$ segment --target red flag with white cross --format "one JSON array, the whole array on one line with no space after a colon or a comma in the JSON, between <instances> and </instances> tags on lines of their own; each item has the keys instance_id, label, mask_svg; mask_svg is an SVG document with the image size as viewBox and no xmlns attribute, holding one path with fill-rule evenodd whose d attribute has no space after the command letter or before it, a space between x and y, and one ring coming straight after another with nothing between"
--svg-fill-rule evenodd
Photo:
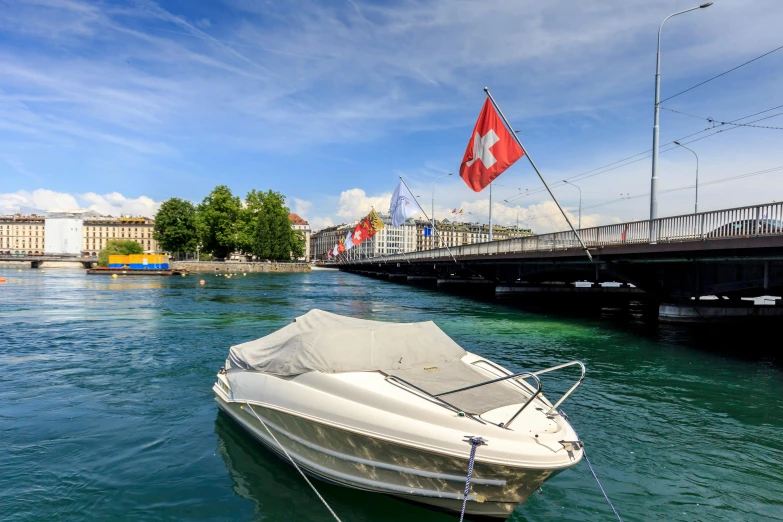
<instances>
[{"instance_id":1,"label":"red flag with white cross","mask_svg":"<svg viewBox=\"0 0 783 522\"><path fill-rule=\"evenodd\" d=\"M498 115L489 98L487 98L479 116L466 150L460 169L460 175L467 185L475 192L480 192L496 178L524 155L523 150L517 143Z\"/></svg>"}]
</instances>

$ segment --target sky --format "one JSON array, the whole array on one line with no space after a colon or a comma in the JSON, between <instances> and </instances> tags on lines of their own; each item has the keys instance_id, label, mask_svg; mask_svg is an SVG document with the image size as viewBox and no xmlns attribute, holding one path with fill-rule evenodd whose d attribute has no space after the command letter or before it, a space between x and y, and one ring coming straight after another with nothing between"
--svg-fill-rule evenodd
<instances>
[{"instance_id":1,"label":"sky","mask_svg":"<svg viewBox=\"0 0 783 522\"><path fill-rule=\"evenodd\" d=\"M153 215L161 202L174 196L199 203L215 185L226 184L239 197L254 189L283 192L290 207L317 228L358 219L373 207L384 211L401 175L430 215L434 186L436 218L453 218L452 209L464 208L463 221L487 221L489 193L470 191L457 173L488 86L555 194L576 223L579 213L579 189L562 181L570 178L581 189L582 227L648 218L651 161L645 151L651 149L656 36L661 21L669 14L698 4L684 0L574 2L521 0L327 1L274 2L261 0L167 1L0 0L0 214L82 207L108 214ZM696 159L692 153L668 143L680 139L699 156L700 211L765 203L783 199L783 169L730 180L723 179L783 167L783 114L783 92L783 54L783 49L662 103L659 216L693 212ZM663 28L661 92L664 99L782 45L783 3L778 0L716 0L713 6L671 18ZM525 157L493 183L493 222L544 232L565 228L565 223ZM730 121L767 110L743 121L768 128L721 125L706 120Z\"/></svg>"}]
</instances>

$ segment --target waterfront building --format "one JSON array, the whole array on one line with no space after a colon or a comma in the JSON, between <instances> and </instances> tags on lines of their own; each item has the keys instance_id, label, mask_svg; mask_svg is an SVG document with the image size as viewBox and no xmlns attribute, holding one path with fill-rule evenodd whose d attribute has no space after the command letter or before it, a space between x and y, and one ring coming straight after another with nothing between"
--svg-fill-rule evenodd
<instances>
[{"instance_id":1,"label":"waterfront building","mask_svg":"<svg viewBox=\"0 0 783 522\"><path fill-rule=\"evenodd\" d=\"M450 247L489 242L489 224L473 223L462 223L446 219L435 222L436 231L432 231L432 221L420 219L416 221L416 250L419 251L446 246ZM493 240L495 241L524 236L533 235L532 230L493 225Z\"/></svg>"},{"instance_id":2,"label":"waterfront building","mask_svg":"<svg viewBox=\"0 0 783 522\"><path fill-rule=\"evenodd\" d=\"M45 229L46 245L45 254L70 255L78 256L82 254L83 239L85 234L84 219L101 216L96 211L83 209L74 209L70 210L59 210L46 212Z\"/></svg>"},{"instance_id":3,"label":"waterfront building","mask_svg":"<svg viewBox=\"0 0 783 522\"><path fill-rule=\"evenodd\" d=\"M333 249L335 245L341 239L346 237L349 232L353 231L358 221L353 221L355 222L328 227L312 233L310 237L310 261L322 261L326 258L326 254Z\"/></svg>"},{"instance_id":4,"label":"waterfront building","mask_svg":"<svg viewBox=\"0 0 783 522\"><path fill-rule=\"evenodd\" d=\"M311 227L308 222L296 214L292 213L288 215L292 229L300 231L304 239L304 257L298 259L310 260Z\"/></svg>"},{"instance_id":5,"label":"waterfront building","mask_svg":"<svg viewBox=\"0 0 783 522\"><path fill-rule=\"evenodd\" d=\"M485 224L452 222L446 219L436 222L437 232L431 232L432 222L424 219L409 219L401 226L394 229L389 215L385 213L378 213L386 226L372 238L349 250L346 254L347 260L424 250L445 246L453 247L489 241L489 226ZM358 224L358 220L353 222L329 227L313 233L310 240L311 261L324 260L327 253ZM493 241L532 235L532 230L493 225Z\"/></svg>"},{"instance_id":6,"label":"waterfront building","mask_svg":"<svg viewBox=\"0 0 783 522\"><path fill-rule=\"evenodd\" d=\"M153 237L154 220L144 217L121 217L103 216L93 210L73 209L47 212L46 216L17 214L8 216L0 216L0 254L17 254L32 255L53 254L95 257L110 239L126 240L130 239L139 243L146 253L158 253L158 246Z\"/></svg>"},{"instance_id":7,"label":"waterfront building","mask_svg":"<svg viewBox=\"0 0 783 522\"><path fill-rule=\"evenodd\" d=\"M399 227L393 227L391 216L387 213L378 213L385 226L371 238L352 248L345 255L347 259L351 259L382 256L383 255L410 252L416 250L416 233L417 225L414 219L409 219ZM327 253L332 250L337 243L355 229L358 220L352 222L325 228L312 234L310 244L311 260L324 260Z\"/></svg>"},{"instance_id":8,"label":"waterfront building","mask_svg":"<svg viewBox=\"0 0 783 522\"><path fill-rule=\"evenodd\" d=\"M0 216L0 254L14 254L37 255L43 254L45 250L45 216L15 214L7 216Z\"/></svg>"},{"instance_id":9,"label":"waterfront building","mask_svg":"<svg viewBox=\"0 0 783 522\"><path fill-rule=\"evenodd\" d=\"M153 236L154 220L146 217L135 217L127 216L117 217L96 215L85 219L83 226L84 231L81 248L84 256L96 256L109 240L133 240L141 245L145 253L159 253L159 247Z\"/></svg>"}]
</instances>

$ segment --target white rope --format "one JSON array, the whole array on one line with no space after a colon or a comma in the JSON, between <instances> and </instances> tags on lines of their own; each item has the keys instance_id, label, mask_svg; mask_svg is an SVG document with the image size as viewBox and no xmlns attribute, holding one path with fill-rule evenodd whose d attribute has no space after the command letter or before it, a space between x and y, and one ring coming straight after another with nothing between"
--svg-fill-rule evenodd
<instances>
[{"instance_id":1,"label":"white rope","mask_svg":"<svg viewBox=\"0 0 783 522\"><path fill-rule=\"evenodd\" d=\"M584 443L580 440L582 447L583 454L590 471L594 478L605 499L612 510L619 522L624 522L612 503L603 487L600 482L591 464L587 455L586 450ZM568 420L568 417L563 410L559 410L560 415L566 420ZM577 439L579 439L578 434L577 435Z\"/></svg>"},{"instance_id":2,"label":"white rope","mask_svg":"<svg viewBox=\"0 0 783 522\"><path fill-rule=\"evenodd\" d=\"M278 446L311 488L323 504L328 510L337 522L341 522L341 520L305 474L274 435L267 425L255 411L250 403L247 402L244 398L240 397L240 400L244 401L246 406L248 406L253 414L266 430Z\"/></svg>"}]
</instances>

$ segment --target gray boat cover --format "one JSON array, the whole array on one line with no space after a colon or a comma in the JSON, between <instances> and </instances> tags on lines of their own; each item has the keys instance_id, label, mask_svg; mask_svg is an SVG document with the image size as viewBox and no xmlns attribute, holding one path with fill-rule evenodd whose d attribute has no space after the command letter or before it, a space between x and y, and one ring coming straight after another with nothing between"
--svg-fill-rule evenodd
<instances>
[{"instance_id":1,"label":"gray boat cover","mask_svg":"<svg viewBox=\"0 0 783 522\"><path fill-rule=\"evenodd\" d=\"M467 353L431 321L418 323L392 323L351 318L315 309L297 318L283 328L262 338L232 347L226 363L226 370L238 368L284 376L293 376L314 371L329 373L364 371L379 371L388 372L411 368L440 365L460 359Z\"/></svg>"}]
</instances>

